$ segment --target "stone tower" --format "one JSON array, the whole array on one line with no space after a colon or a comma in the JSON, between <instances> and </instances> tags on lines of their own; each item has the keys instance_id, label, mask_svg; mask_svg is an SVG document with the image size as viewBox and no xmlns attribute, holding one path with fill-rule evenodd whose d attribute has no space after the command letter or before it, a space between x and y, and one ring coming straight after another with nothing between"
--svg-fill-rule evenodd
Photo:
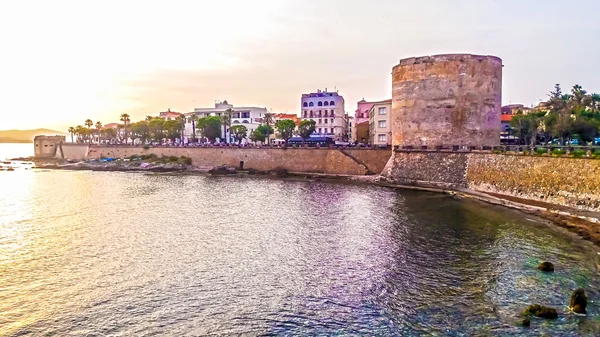
<instances>
[{"instance_id":1,"label":"stone tower","mask_svg":"<svg viewBox=\"0 0 600 337\"><path fill-rule=\"evenodd\" d=\"M420 147L424 145L431 147L459 145L466 146L494 146L500 144L502 75L502 60L494 56L482 56L467 54L447 54L403 59L392 69L392 113L391 117L393 145Z\"/></svg>"}]
</instances>

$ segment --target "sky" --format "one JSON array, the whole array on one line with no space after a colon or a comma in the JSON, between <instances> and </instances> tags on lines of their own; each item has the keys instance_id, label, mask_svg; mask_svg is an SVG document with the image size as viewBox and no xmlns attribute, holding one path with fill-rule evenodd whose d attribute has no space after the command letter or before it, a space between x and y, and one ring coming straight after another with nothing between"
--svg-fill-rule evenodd
<instances>
[{"instance_id":1,"label":"sky","mask_svg":"<svg viewBox=\"0 0 600 337\"><path fill-rule=\"evenodd\" d=\"M87 118L105 123L117 122L120 114L129 113L134 121L167 110L187 112L196 107L210 107L218 100L226 100L236 106L265 106L273 112L299 113L301 94L323 89L337 89L345 98L347 111L353 113L359 99L378 100L391 98L391 69L401 58L449 53L468 53L500 56L503 60L503 103L538 104L558 82L566 89L578 83L590 92L600 92L600 0L409 0L198 0L194 1L80 0L0 1L0 128L0 130L46 127L62 131L71 126L81 125Z\"/></svg>"}]
</instances>

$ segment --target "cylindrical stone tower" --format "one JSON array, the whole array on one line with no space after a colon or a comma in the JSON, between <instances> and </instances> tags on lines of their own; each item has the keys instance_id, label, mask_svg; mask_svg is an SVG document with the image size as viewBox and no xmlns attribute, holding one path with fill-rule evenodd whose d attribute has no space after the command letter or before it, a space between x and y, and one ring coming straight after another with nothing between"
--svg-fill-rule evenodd
<instances>
[{"instance_id":1,"label":"cylindrical stone tower","mask_svg":"<svg viewBox=\"0 0 600 337\"><path fill-rule=\"evenodd\" d=\"M459 145L480 146L494 146L500 144L502 73L502 60L494 56L482 56L467 54L449 54L403 59L392 69L392 111L391 120L393 145L408 146L421 146L425 145L430 147Z\"/></svg>"}]
</instances>

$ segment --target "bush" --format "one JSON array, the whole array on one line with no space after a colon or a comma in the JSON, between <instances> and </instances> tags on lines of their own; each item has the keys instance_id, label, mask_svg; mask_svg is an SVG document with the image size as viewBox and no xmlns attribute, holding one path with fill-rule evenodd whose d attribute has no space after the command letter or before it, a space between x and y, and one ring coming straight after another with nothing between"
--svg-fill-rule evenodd
<instances>
[{"instance_id":1,"label":"bush","mask_svg":"<svg viewBox=\"0 0 600 337\"><path fill-rule=\"evenodd\" d=\"M547 154L547 148L546 148L540 147L542 148L536 148L535 150L535 154L540 155Z\"/></svg>"},{"instance_id":2,"label":"bush","mask_svg":"<svg viewBox=\"0 0 600 337\"><path fill-rule=\"evenodd\" d=\"M573 151L572 150L571 155L574 157L582 157L586 156L586 151L582 149L577 149Z\"/></svg>"},{"instance_id":3,"label":"bush","mask_svg":"<svg viewBox=\"0 0 600 337\"><path fill-rule=\"evenodd\" d=\"M143 146L144 151L145 150L147 150L151 147L150 146L146 144L146 145Z\"/></svg>"},{"instance_id":4,"label":"bush","mask_svg":"<svg viewBox=\"0 0 600 337\"><path fill-rule=\"evenodd\" d=\"M168 162L176 163L180 161L178 160L181 158L174 156L170 156L166 158Z\"/></svg>"},{"instance_id":5,"label":"bush","mask_svg":"<svg viewBox=\"0 0 600 337\"><path fill-rule=\"evenodd\" d=\"M181 159L181 163L185 165L192 165L192 159L189 157L182 156L180 159Z\"/></svg>"},{"instance_id":6,"label":"bush","mask_svg":"<svg viewBox=\"0 0 600 337\"><path fill-rule=\"evenodd\" d=\"M566 152L564 149L555 149L553 150L552 151L552 155L557 156L561 156L567 153Z\"/></svg>"},{"instance_id":7,"label":"bush","mask_svg":"<svg viewBox=\"0 0 600 337\"><path fill-rule=\"evenodd\" d=\"M595 158L600 158L600 149L596 149L592 152L592 156Z\"/></svg>"}]
</instances>

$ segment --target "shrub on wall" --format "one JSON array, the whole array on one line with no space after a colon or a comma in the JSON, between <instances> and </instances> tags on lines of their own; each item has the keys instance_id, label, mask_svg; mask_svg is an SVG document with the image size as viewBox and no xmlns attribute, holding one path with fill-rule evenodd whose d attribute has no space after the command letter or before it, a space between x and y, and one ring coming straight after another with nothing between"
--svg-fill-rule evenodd
<instances>
[{"instance_id":1,"label":"shrub on wall","mask_svg":"<svg viewBox=\"0 0 600 337\"><path fill-rule=\"evenodd\" d=\"M562 149L555 149L553 150L552 151L552 155L557 156L561 156L567 153L566 152L566 151Z\"/></svg>"},{"instance_id":2,"label":"shrub on wall","mask_svg":"<svg viewBox=\"0 0 600 337\"><path fill-rule=\"evenodd\" d=\"M592 154L593 157L597 159L600 159L600 149L595 149Z\"/></svg>"},{"instance_id":3,"label":"shrub on wall","mask_svg":"<svg viewBox=\"0 0 600 337\"><path fill-rule=\"evenodd\" d=\"M151 147L150 146L146 144L146 145L143 146L144 151L145 150L147 150Z\"/></svg>"},{"instance_id":4,"label":"shrub on wall","mask_svg":"<svg viewBox=\"0 0 600 337\"><path fill-rule=\"evenodd\" d=\"M571 153L573 157L582 157L586 156L586 151L582 149L577 149L571 152Z\"/></svg>"},{"instance_id":5,"label":"shrub on wall","mask_svg":"<svg viewBox=\"0 0 600 337\"><path fill-rule=\"evenodd\" d=\"M540 147L542 148L536 148L535 150L535 154L538 155L542 155L547 154L547 148Z\"/></svg>"}]
</instances>

